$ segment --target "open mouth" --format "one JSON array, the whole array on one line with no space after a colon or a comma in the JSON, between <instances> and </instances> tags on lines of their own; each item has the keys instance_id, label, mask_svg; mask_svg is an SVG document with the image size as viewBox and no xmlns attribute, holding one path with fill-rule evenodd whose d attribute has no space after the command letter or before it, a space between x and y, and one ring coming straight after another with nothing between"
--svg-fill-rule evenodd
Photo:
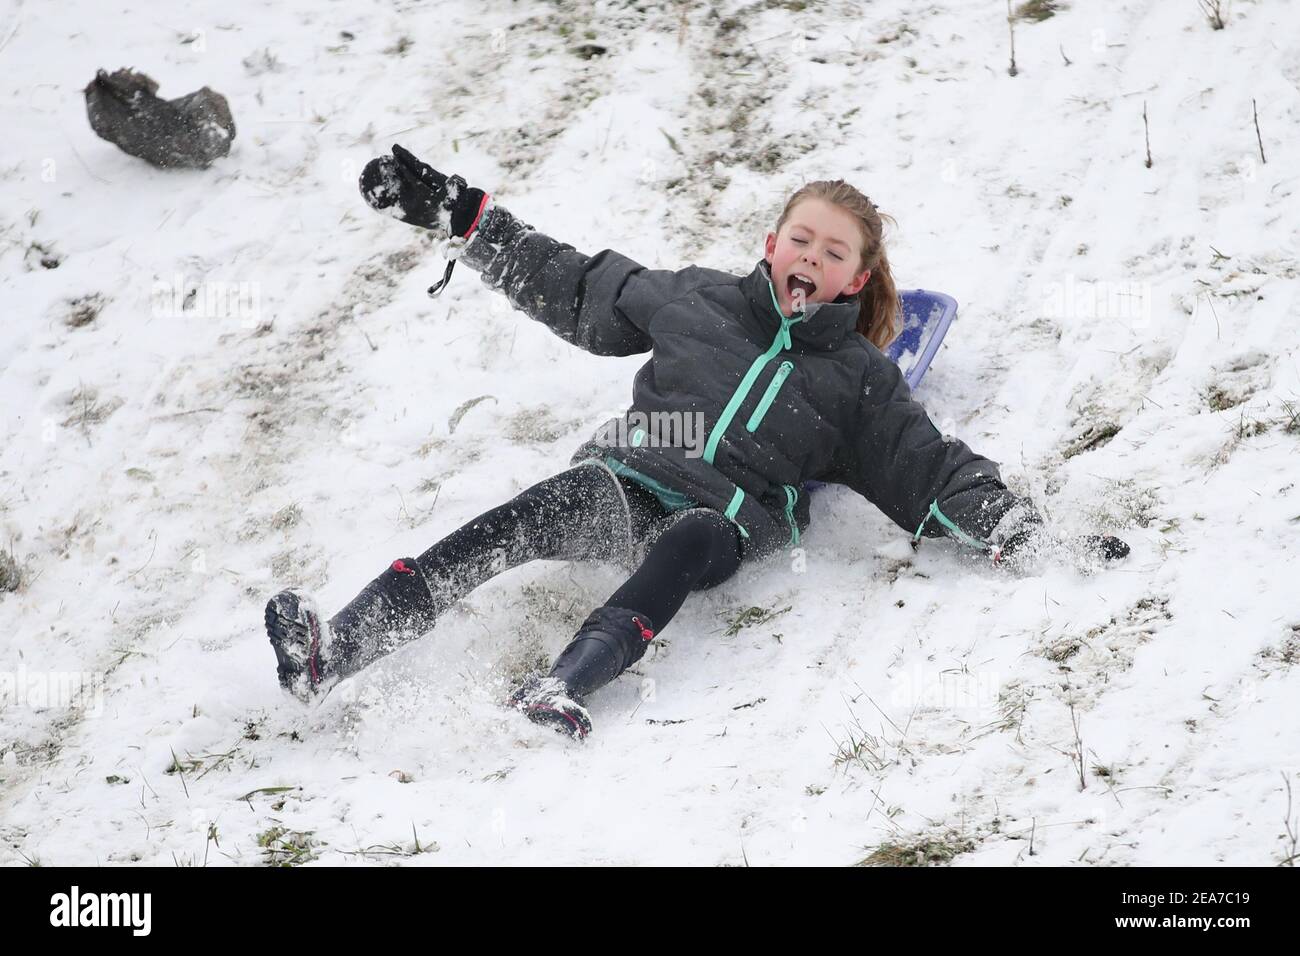
<instances>
[{"instance_id":1,"label":"open mouth","mask_svg":"<svg viewBox=\"0 0 1300 956\"><path fill-rule=\"evenodd\" d=\"M801 292L805 300L809 299L816 292L816 284L809 279L800 275L792 274L787 279L787 285L789 296L794 297Z\"/></svg>"}]
</instances>

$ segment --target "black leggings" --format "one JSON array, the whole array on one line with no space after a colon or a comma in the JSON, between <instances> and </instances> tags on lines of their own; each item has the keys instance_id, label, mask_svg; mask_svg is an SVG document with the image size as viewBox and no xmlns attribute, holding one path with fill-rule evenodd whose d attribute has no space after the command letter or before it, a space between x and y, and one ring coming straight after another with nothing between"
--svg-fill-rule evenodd
<instances>
[{"instance_id":1,"label":"black leggings","mask_svg":"<svg viewBox=\"0 0 1300 956\"><path fill-rule=\"evenodd\" d=\"M607 600L605 605L630 609L646 615L659 633L679 610L689 592L713 587L733 575L741 563L740 537L736 526L716 510L700 507L670 513L651 492L595 463L580 465L535 484L507 502L476 517L432 546L415 559L433 602L411 618L409 627L387 628L387 639L376 643L357 632L344 652L354 670L428 629L441 613L493 576L533 560L591 560L635 566L634 572ZM332 622L337 630L360 630L341 627L350 613L346 607ZM644 559L635 563L644 546Z\"/></svg>"}]
</instances>

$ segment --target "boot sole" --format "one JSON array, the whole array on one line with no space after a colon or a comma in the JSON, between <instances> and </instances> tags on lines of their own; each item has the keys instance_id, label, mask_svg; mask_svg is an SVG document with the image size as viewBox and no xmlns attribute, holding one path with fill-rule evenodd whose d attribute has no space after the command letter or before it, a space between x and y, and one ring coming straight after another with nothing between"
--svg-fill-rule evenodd
<instances>
[{"instance_id":1,"label":"boot sole","mask_svg":"<svg viewBox=\"0 0 1300 956\"><path fill-rule=\"evenodd\" d=\"M509 707L522 713L532 722L547 726L564 735L583 740L592 730L590 719L580 704L554 694L542 695L528 681L504 702ZM572 703L575 712L564 706L555 706L561 701Z\"/></svg>"},{"instance_id":2,"label":"boot sole","mask_svg":"<svg viewBox=\"0 0 1300 956\"><path fill-rule=\"evenodd\" d=\"M308 703L321 688L322 675L320 665L321 628L318 615L305 605L297 594L286 590L272 598L265 608L265 624L269 639L277 659L277 673L281 686L300 700Z\"/></svg>"},{"instance_id":3,"label":"boot sole","mask_svg":"<svg viewBox=\"0 0 1300 956\"><path fill-rule=\"evenodd\" d=\"M585 738L591 731L591 725L562 710L543 705L535 705L522 710L532 722L550 727L557 732L580 740Z\"/></svg>"}]
</instances>

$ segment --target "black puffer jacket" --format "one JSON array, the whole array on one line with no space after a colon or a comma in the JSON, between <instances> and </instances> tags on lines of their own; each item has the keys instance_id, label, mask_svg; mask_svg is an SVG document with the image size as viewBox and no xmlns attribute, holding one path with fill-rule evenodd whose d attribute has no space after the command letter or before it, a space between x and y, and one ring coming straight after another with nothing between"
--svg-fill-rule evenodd
<instances>
[{"instance_id":1,"label":"black puffer jacket","mask_svg":"<svg viewBox=\"0 0 1300 956\"><path fill-rule=\"evenodd\" d=\"M611 456L661 484L725 514L741 528L746 557L759 557L796 544L809 522L805 480L842 483L858 491L910 534L952 535L982 548L995 525L1019 500L1002 485L997 465L956 440L945 440L910 393L898 367L856 332L857 300L810 304L804 317L784 318L777 306L765 260L744 277L694 266L677 271L649 269L610 249L590 257L531 228L498 204L489 205L460 257L515 306L572 344L595 354L617 356L651 352L653 357L636 373L626 429L604 427L573 456L573 461ZM702 413L706 443L691 447L648 440L642 420L652 413Z\"/></svg>"}]
</instances>

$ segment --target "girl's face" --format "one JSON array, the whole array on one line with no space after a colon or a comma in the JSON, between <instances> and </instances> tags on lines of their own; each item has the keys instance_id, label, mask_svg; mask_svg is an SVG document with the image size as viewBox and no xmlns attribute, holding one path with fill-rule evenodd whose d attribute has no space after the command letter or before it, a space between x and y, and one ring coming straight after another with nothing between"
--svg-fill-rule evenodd
<instances>
[{"instance_id":1,"label":"girl's face","mask_svg":"<svg viewBox=\"0 0 1300 956\"><path fill-rule=\"evenodd\" d=\"M793 315L799 298L806 302L830 302L844 294L852 295L861 290L870 277L870 270L858 271L862 248L861 232L855 217L844 209L817 197L809 197L800 201L793 209L778 233L768 232L765 245L765 260L770 264L773 283L781 310L787 316Z\"/></svg>"}]
</instances>

